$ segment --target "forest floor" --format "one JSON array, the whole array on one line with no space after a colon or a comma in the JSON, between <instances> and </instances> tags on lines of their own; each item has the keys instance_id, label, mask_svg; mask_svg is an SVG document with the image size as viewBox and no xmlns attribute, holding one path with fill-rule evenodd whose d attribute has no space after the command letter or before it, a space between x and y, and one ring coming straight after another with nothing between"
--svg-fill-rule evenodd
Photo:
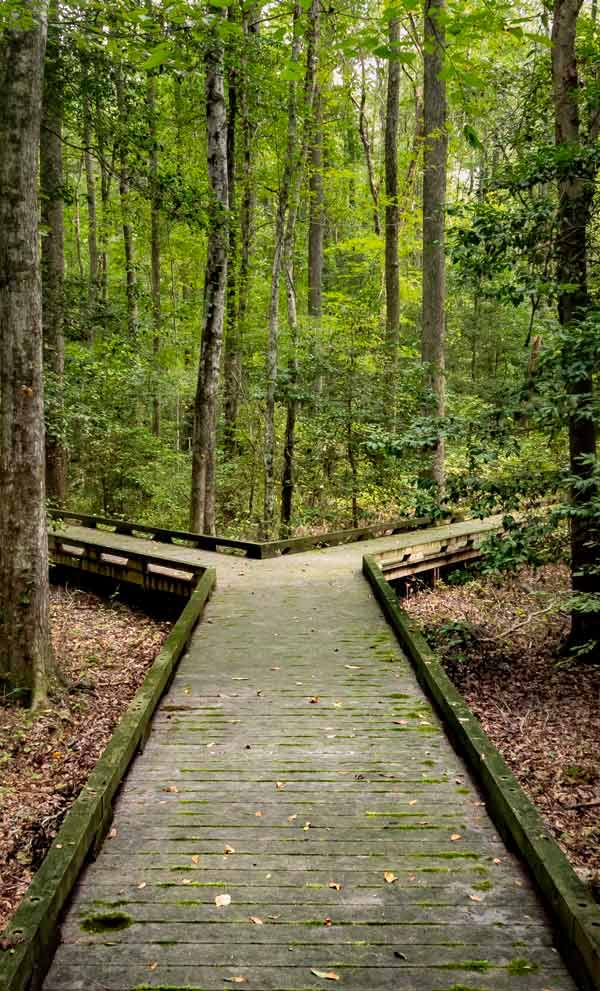
<instances>
[{"instance_id":1,"label":"forest floor","mask_svg":"<svg viewBox=\"0 0 600 991\"><path fill-rule=\"evenodd\" d=\"M551 829L574 868L600 898L600 665L577 663L560 657L560 648L568 628L568 615L560 609L569 586L567 568L550 564L538 570L523 568L512 576L479 577L460 585L439 583L435 590L419 590L403 603L422 628L429 643L437 650L447 671Z\"/></svg>"},{"instance_id":2,"label":"forest floor","mask_svg":"<svg viewBox=\"0 0 600 991\"><path fill-rule=\"evenodd\" d=\"M51 590L50 615L55 656L69 687L50 699L49 706L34 718L27 710L0 702L0 932L14 911L64 819L108 741L114 727L136 691L168 633L170 624L148 617L145 612L83 592L54 586Z\"/></svg>"}]
</instances>

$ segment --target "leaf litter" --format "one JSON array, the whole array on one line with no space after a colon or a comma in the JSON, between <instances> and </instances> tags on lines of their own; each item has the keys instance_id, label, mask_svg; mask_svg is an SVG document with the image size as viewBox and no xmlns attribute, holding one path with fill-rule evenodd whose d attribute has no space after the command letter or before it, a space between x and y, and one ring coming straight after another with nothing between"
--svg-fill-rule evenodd
<instances>
[{"instance_id":1,"label":"leaf litter","mask_svg":"<svg viewBox=\"0 0 600 991\"><path fill-rule=\"evenodd\" d=\"M66 815L105 748L115 726L134 695L169 632L170 624L148 616L145 612L114 600L109 602L91 593L55 586L50 590L50 616L53 646L60 669L70 687L52 694L47 706L35 718L30 711L12 706L0 697L0 930L6 925L59 830Z\"/></svg>"},{"instance_id":2,"label":"leaf litter","mask_svg":"<svg viewBox=\"0 0 600 991\"><path fill-rule=\"evenodd\" d=\"M560 652L568 631L569 617L559 605L569 593L569 573L563 564L548 564L536 570L525 566L510 576L479 576L463 585L438 584L435 590L418 591L403 604L413 618L419 622L430 644L438 652L445 668L543 818L575 870L600 901L600 768L597 757L600 747L600 666L567 660Z\"/></svg>"}]
</instances>

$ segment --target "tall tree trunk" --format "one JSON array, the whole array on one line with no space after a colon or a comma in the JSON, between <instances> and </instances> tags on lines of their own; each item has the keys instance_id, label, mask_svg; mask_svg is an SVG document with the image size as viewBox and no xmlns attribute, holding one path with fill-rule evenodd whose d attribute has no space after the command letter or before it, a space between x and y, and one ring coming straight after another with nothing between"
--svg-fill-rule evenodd
<instances>
[{"instance_id":1,"label":"tall tree trunk","mask_svg":"<svg viewBox=\"0 0 600 991\"><path fill-rule=\"evenodd\" d=\"M297 85L294 79L289 81L288 104L288 122L286 152L283 175L279 195L271 276L266 371L265 430L264 437L264 500L262 530L263 540L270 537L274 521L275 491L274 461L275 457L275 396L277 381L279 317L279 291L284 249L286 218L295 172L298 167L297 116ZM295 65L299 62L301 43L299 27L300 15L300 4L294 3L291 62Z\"/></svg>"},{"instance_id":2,"label":"tall tree trunk","mask_svg":"<svg viewBox=\"0 0 600 991\"><path fill-rule=\"evenodd\" d=\"M15 689L30 694L33 706L44 702L51 651L48 611L48 559L44 472L44 433L41 281L38 248L38 210L37 181L44 56L47 25L47 6L40 0L23 0L26 26L7 31L0 36L0 677Z\"/></svg>"},{"instance_id":3,"label":"tall tree trunk","mask_svg":"<svg viewBox=\"0 0 600 991\"><path fill-rule=\"evenodd\" d=\"M592 179L569 174L559 179L559 205L556 256L557 280L561 287L558 304L559 321L565 330L564 359L565 378L568 383L572 413L569 419L570 470L574 481L571 491L571 577L573 592L596 597L600 592L600 528L593 516L593 503L598 493L592 480L596 453L596 431L593 413L593 364L589 353L594 349L584 338L591 331L582 326L590 307L587 277L587 234L595 185ZM556 145L576 151L582 140L579 110L579 81L575 44L577 21L583 0L555 0L552 34L552 67ZM594 640L596 647L590 656L598 657L600 638L600 608L587 612L573 610L570 643L574 648Z\"/></svg>"},{"instance_id":4,"label":"tall tree trunk","mask_svg":"<svg viewBox=\"0 0 600 991\"><path fill-rule=\"evenodd\" d=\"M226 457L231 458L237 452L236 429L239 402L240 350L237 297L238 289L237 281L238 273L238 243L239 229L236 196L236 135L238 111L238 90L247 85L247 80L243 78L245 66L239 68L234 64L228 74L227 158L229 203L230 207L229 254L227 287L224 377L224 449ZM234 20L234 11L231 6L228 10L228 18ZM244 41L247 42L247 34L244 30Z\"/></svg>"},{"instance_id":5,"label":"tall tree trunk","mask_svg":"<svg viewBox=\"0 0 600 991\"><path fill-rule=\"evenodd\" d=\"M133 229L130 220L129 186L128 137L128 112L122 68L118 67L116 75L116 87L119 118L119 136L118 149L119 171L119 189L121 209L123 241L125 268L126 290L127 325L129 336L133 338L137 334L138 324L137 283L134 254Z\"/></svg>"},{"instance_id":6,"label":"tall tree trunk","mask_svg":"<svg viewBox=\"0 0 600 991\"><path fill-rule=\"evenodd\" d=\"M385 220L385 278L386 300L386 402L391 406L390 413L394 421L395 395L399 345L400 305L398 245L399 237L398 138L400 83L401 68L396 50L400 40L400 18L392 17L389 22L389 41L391 52L388 63L387 95L385 125L385 185L386 197Z\"/></svg>"},{"instance_id":7,"label":"tall tree trunk","mask_svg":"<svg viewBox=\"0 0 600 991\"><path fill-rule=\"evenodd\" d=\"M204 293L204 320L195 407L194 431L192 456L191 529L202 532L215 533L215 525L216 413L225 307L228 255L227 128L224 85L223 48L218 29L225 10L220 8L210 16L212 21L205 55L207 134L207 163L210 195L209 210L210 215Z\"/></svg>"},{"instance_id":8,"label":"tall tree trunk","mask_svg":"<svg viewBox=\"0 0 600 991\"><path fill-rule=\"evenodd\" d=\"M83 114L84 166L85 164L88 231L88 337L90 343L94 341L98 312L99 270L97 232L96 190L94 166L92 154L92 127L90 103L90 76L86 67L83 80L83 92L82 96Z\"/></svg>"},{"instance_id":9,"label":"tall tree trunk","mask_svg":"<svg viewBox=\"0 0 600 991\"><path fill-rule=\"evenodd\" d=\"M152 324L153 334L152 339L154 371L152 393L152 432L156 437L160 437L161 425L161 407L159 389L159 383L162 315L161 298L161 196L158 169L158 147L156 93L156 76L150 75L147 81L147 102L149 125L150 149L149 157L151 240L151 282Z\"/></svg>"},{"instance_id":10,"label":"tall tree trunk","mask_svg":"<svg viewBox=\"0 0 600 991\"><path fill-rule=\"evenodd\" d=\"M281 494L281 516L280 535L282 539L290 535L290 526L293 506L294 480L295 431L297 412L297 400L296 396L298 372L297 352L298 348L298 327L296 293L294 274L294 253L296 208L290 211L285 238L284 253L288 326L290 337L290 356L288 368L288 386Z\"/></svg>"},{"instance_id":11,"label":"tall tree trunk","mask_svg":"<svg viewBox=\"0 0 600 991\"><path fill-rule=\"evenodd\" d=\"M59 46L56 30L52 30L49 37L45 67L40 145L40 178L41 216L44 233L42 240L42 296L44 353L47 378L47 390L50 394L48 425L46 436L46 489L48 498L57 506L64 505L66 493L66 451L64 441L64 189L62 143L63 100Z\"/></svg>"},{"instance_id":12,"label":"tall tree trunk","mask_svg":"<svg viewBox=\"0 0 600 991\"><path fill-rule=\"evenodd\" d=\"M446 89L443 77L445 38L445 0L425 0L424 13L425 35L424 62L424 141L423 164L423 263L422 328L421 354L425 369L425 386L428 393L425 404L425 413L438 421L445 415L445 392L444 367L446 286L445 267L445 213L447 162ZM424 471L441 496L444 490L444 439L439 427L429 450L431 461Z\"/></svg>"},{"instance_id":13,"label":"tall tree trunk","mask_svg":"<svg viewBox=\"0 0 600 991\"><path fill-rule=\"evenodd\" d=\"M98 288L102 320L104 323L108 302L108 248L110 200L111 173L107 160L107 135L103 119L102 102L100 88L96 79L95 102L95 126L100 174L100 195L101 211L98 229L99 252L98 259ZM96 77L101 72L99 65L96 69Z\"/></svg>"},{"instance_id":14,"label":"tall tree trunk","mask_svg":"<svg viewBox=\"0 0 600 991\"><path fill-rule=\"evenodd\" d=\"M360 138L364 153L368 176L369 188L373 202L373 220L375 234L379 236L381 232L381 226L379 210L379 184L376 177L367 116L366 111L367 91L364 59L361 57L361 94L359 103L354 102L358 109L359 117L358 121Z\"/></svg>"},{"instance_id":15,"label":"tall tree trunk","mask_svg":"<svg viewBox=\"0 0 600 991\"><path fill-rule=\"evenodd\" d=\"M314 109L309 152L309 193L310 197L309 210L308 254L308 313L316 322L320 319L322 311L322 287L324 231L324 196L322 166L322 111L320 90L315 87ZM318 54L319 24L317 14L314 45Z\"/></svg>"}]
</instances>

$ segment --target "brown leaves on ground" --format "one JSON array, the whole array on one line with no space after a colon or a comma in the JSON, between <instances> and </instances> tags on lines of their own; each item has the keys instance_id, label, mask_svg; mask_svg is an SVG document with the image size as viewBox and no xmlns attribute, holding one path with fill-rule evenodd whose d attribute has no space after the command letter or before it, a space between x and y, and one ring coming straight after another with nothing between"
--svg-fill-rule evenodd
<instances>
[{"instance_id":1,"label":"brown leaves on ground","mask_svg":"<svg viewBox=\"0 0 600 991\"><path fill-rule=\"evenodd\" d=\"M54 650L61 671L72 688L56 696L36 718L29 711L0 703L0 931L8 921L56 835L65 816L104 749L119 718L131 700L168 633L169 624L150 618L144 613L117 603L109 603L92 594L56 587L51 589L50 612Z\"/></svg>"},{"instance_id":2,"label":"brown leaves on ground","mask_svg":"<svg viewBox=\"0 0 600 991\"><path fill-rule=\"evenodd\" d=\"M600 666L561 659L560 649L568 629L568 617L559 606L570 585L567 569L561 565L548 565L536 570L525 568L513 575L479 578L461 586L438 585L435 591L420 591L405 604L411 615L421 623L429 640L441 656L445 667L541 814L571 862L585 880L591 880L598 896L600 873L600 828L597 821L600 804L600 769L597 758L600 747Z\"/></svg>"}]
</instances>

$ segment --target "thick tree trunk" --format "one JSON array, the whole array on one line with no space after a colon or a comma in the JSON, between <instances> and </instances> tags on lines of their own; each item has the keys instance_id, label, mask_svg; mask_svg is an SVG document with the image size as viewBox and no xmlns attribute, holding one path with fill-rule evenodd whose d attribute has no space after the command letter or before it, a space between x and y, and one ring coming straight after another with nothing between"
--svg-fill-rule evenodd
<instances>
[{"instance_id":1,"label":"thick tree trunk","mask_svg":"<svg viewBox=\"0 0 600 991\"><path fill-rule=\"evenodd\" d=\"M445 414L445 387L444 374L446 281L445 272L445 212L447 161L446 88L442 75L444 64L445 28L443 18L445 14L445 0L425 0L424 103L423 202L423 285L422 308L422 358L425 368L425 384L428 394L425 404L425 413L437 421ZM437 488L439 495L444 493L444 441L441 431L437 429L435 438L429 450L431 460L424 473Z\"/></svg>"},{"instance_id":2,"label":"thick tree trunk","mask_svg":"<svg viewBox=\"0 0 600 991\"><path fill-rule=\"evenodd\" d=\"M151 285L152 325L153 333L152 340L154 367L152 406L152 433L159 438L161 429L161 407L159 391L159 383L162 315L161 294L161 197L158 169L158 147L156 93L156 77L151 75L147 82L147 99L150 145L149 159L151 240Z\"/></svg>"},{"instance_id":3,"label":"thick tree trunk","mask_svg":"<svg viewBox=\"0 0 600 991\"><path fill-rule=\"evenodd\" d=\"M564 348L564 366L570 394L572 413L569 420L570 469L575 481L570 492L573 511L571 522L571 577L573 592L587 596L598 596L600 592L600 528L591 508L598 492L592 481L596 444L596 432L593 414L593 369L588 348L580 339L587 331L581 327L590 307L587 277L587 237L594 187L593 179L574 175L559 180L559 208L556 253L557 278L561 288L558 305L560 323L567 332ZM581 143L579 104L579 83L575 44L577 21L583 0L555 0L552 36L552 67L555 119L555 138L557 146L570 146L574 151ZM587 612L573 610L570 645L577 648L593 640L597 646L588 656L598 657L600 638L600 609Z\"/></svg>"},{"instance_id":4,"label":"thick tree trunk","mask_svg":"<svg viewBox=\"0 0 600 991\"><path fill-rule=\"evenodd\" d=\"M23 10L31 19L30 26L5 31L0 39L0 677L18 691L29 693L34 706L45 701L51 646L48 616L48 560L44 473L44 423L42 357L42 311L38 235L38 207L37 182L44 53L46 40L47 10L44 2L23 2Z\"/></svg>"},{"instance_id":5,"label":"thick tree trunk","mask_svg":"<svg viewBox=\"0 0 600 991\"><path fill-rule=\"evenodd\" d=\"M386 320L385 340L386 350L386 401L391 407L390 412L393 421L394 415L396 381L399 345L400 303L398 246L399 242L398 133L401 66L393 51L400 42L400 18L392 17L389 23L389 41L392 52L389 58L385 126L385 185L386 197L385 220L385 264Z\"/></svg>"},{"instance_id":6,"label":"thick tree trunk","mask_svg":"<svg viewBox=\"0 0 600 991\"><path fill-rule=\"evenodd\" d=\"M281 517L280 534L281 540L290 535L290 526L293 506L294 478L295 433L297 413L297 400L296 395L298 372L297 350L298 346L298 327L296 294L294 274L294 251L296 210L294 206L290 212L286 233L284 251L288 326L290 337L290 356L288 368L288 386L281 494Z\"/></svg>"},{"instance_id":7,"label":"thick tree trunk","mask_svg":"<svg viewBox=\"0 0 600 991\"><path fill-rule=\"evenodd\" d=\"M216 412L224 322L228 256L227 128L224 86L223 49L218 30L224 11L221 7L212 17L212 23L205 56L207 132L207 161L210 196L210 222L208 239L204 294L204 320L195 407L194 431L192 456L191 529L202 532L215 533Z\"/></svg>"},{"instance_id":8,"label":"thick tree trunk","mask_svg":"<svg viewBox=\"0 0 600 991\"><path fill-rule=\"evenodd\" d=\"M66 451L64 441L64 189L62 143L62 85L57 41L53 35L49 39L45 69L40 147L40 180L41 216L44 233L42 240L42 293L44 354L47 378L48 408L48 423L46 435L46 491L48 497L56 507L64 505L66 493Z\"/></svg>"}]
</instances>

